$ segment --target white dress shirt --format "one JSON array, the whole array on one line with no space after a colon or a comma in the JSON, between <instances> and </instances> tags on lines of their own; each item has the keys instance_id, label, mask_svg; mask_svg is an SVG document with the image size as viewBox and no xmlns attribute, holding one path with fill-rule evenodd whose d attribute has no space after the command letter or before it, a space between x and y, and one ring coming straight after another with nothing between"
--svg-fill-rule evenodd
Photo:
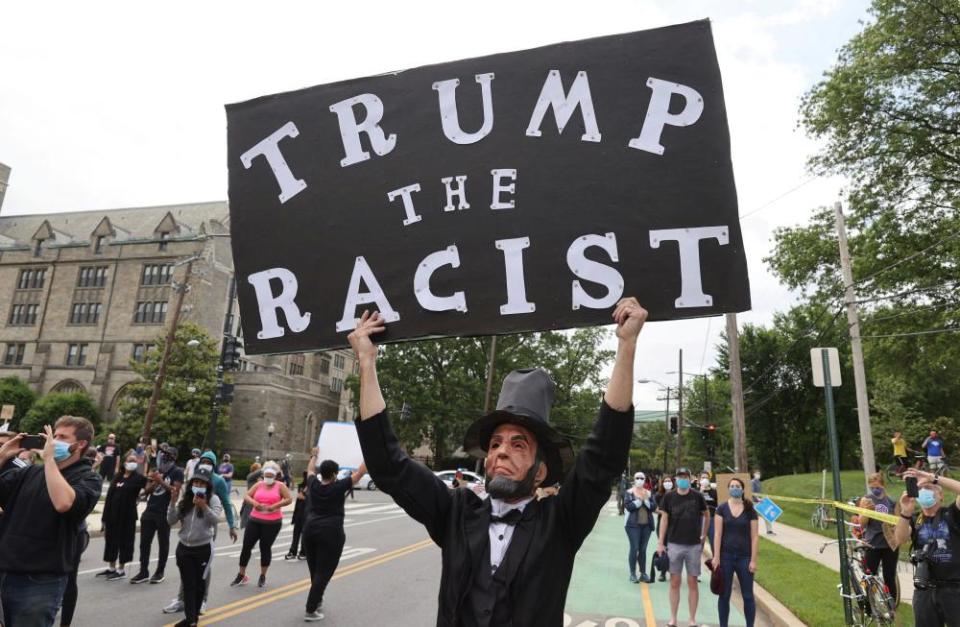
<instances>
[{"instance_id":1,"label":"white dress shirt","mask_svg":"<svg viewBox=\"0 0 960 627\"><path fill-rule=\"evenodd\" d=\"M502 562L507 551L514 531L514 526L501 522L491 522L489 526L490 552L491 571L495 572ZM491 515L496 516L502 516L508 512L515 509L523 510L533 497L528 498L515 503L508 503L502 500L490 497Z\"/></svg>"}]
</instances>

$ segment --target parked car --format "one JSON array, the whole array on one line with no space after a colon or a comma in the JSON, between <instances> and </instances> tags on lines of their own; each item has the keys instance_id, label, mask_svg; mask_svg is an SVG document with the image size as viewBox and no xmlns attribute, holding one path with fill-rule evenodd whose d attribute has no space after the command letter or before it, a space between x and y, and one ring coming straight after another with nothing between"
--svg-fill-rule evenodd
<instances>
[{"instance_id":1,"label":"parked car","mask_svg":"<svg viewBox=\"0 0 960 627\"><path fill-rule=\"evenodd\" d=\"M460 472L466 485L461 487L466 487L472 490L481 497L485 497L486 495L484 478L473 472L461 469ZM454 470L435 471L435 473L448 487L453 488L453 481L458 471Z\"/></svg>"},{"instance_id":2,"label":"parked car","mask_svg":"<svg viewBox=\"0 0 960 627\"><path fill-rule=\"evenodd\" d=\"M364 474L355 486L356 489L372 490L376 490L376 486L369 474ZM337 479L342 479L348 477L352 474L354 469L347 468L343 468L338 472Z\"/></svg>"}]
</instances>

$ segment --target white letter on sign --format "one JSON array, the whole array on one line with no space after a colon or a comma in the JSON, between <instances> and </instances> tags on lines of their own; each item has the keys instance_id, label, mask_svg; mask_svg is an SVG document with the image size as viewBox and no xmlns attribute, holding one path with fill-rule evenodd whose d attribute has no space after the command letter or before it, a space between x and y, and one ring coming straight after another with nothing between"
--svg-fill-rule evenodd
<instances>
[{"instance_id":1,"label":"white letter on sign","mask_svg":"<svg viewBox=\"0 0 960 627\"><path fill-rule=\"evenodd\" d=\"M504 252L508 302L499 308L501 315L531 313L535 311L535 304L528 302L526 298L522 251L530 246L530 239L525 237L511 239L497 240L494 245Z\"/></svg>"},{"instance_id":2,"label":"white letter on sign","mask_svg":"<svg viewBox=\"0 0 960 627\"><path fill-rule=\"evenodd\" d=\"M574 280L572 284L572 307L575 311L582 306L595 309L603 309L613 306L621 298L624 288L623 276L617 270L609 266L587 259L584 253L587 248L594 246L602 248L614 262L619 262L615 234L611 232L604 235L592 234L579 237L568 247L567 258L568 266L577 277L607 287L607 296L600 298L594 298L581 288L580 281Z\"/></svg>"},{"instance_id":3,"label":"white letter on sign","mask_svg":"<svg viewBox=\"0 0 960 627\"><path fill-rule=\"evenodd\" d=\"M526 132L528 136L541 137L540 127L549 107L553 107L559 133L561 133L579 104L583 118L585 133L581 136L582 141L601 142L601 135L597 125L587 74L583 71L579 71L568 94L564 95L562 81L558 70L550 70L534 110Z\"/></svg>"},{"instance_id":4,"label":"white letter on sign","mask_svg":"<svg viewBox=\"0 0 960 627\"><path fill-rule=\"evenodd\" d=\"M273 268L268 270L250 274L247 278L248 282L254 287L261 321L262 330L257 333L258 339L269 339L283 336L286 332L278 323L276 309L282 309L288 325L293 332L298 333L306 329L309 324L311 313L301 313L294 301L298 290L298 285L295 275L290 271L284 268ZM274 279L280 280L282 288L279 294L274 296L270 281Z\"/></svg>"},{"instance_id":5,"label":"white letter on sign","mask_svg":"<svg viewBox=\"0 0 960 627\"><path fill-rule=\"evenodd\" d=\"M384 292L363 256L357 256L352 274L341 320L336 323L336 332L350 331L356 327L356 310L359 305L372 303L376 305L385 322L394 322L400 319L400 315L393 309L388 301ZM360 292L361 280L369 287L370 291L362 293Z\"/></svg>"},{"instance_id":6,"label":"white letter on sign","mask_svg":"<svg viewBox=\"0 0 960 627\"><path fill-rule=\"evenodd\" d=\"M421 221L423 217L416 213L412 198L412 192L417 192L421 191L421 186L417 183L395 190L391 191L387 193L388 201L393 202L398 196L402 197L402 201L406 216L402 224L405 226Z\"/></svg>"},{"instance_id":7,"label":"white letter on sign","mask_svg":"<svg viewBox=\"0 0 960 627\"><path fill-rule=\"evenodd\" d=\"M363 150L360 140L360 133L366 133L374 151L377 155L382 156L392 151L396 143L396 134L391 134L387 138L379 125L382 119L384 111L382 102L376 95L367 93L334 104L329 107L330 111L337 113L341 136L346 156L341 161L341 166L345 167L369 159L371 154ZM363 122L358 122L355 115L354 106L359 104L367 111Z\"/></svg>"},{"instance_id":8,"label":"white letter on sign","mask_svg":"<svg viewBox=\"0 0 960 627\"><path fill-rule=\"evenodd\" d=\"M517 170L513 169L495 169L491 171L492 177L492 198L491 209L495 210L506 209L513 209L515 206L515 200L505 201L501 201L501 196L504 192L512 194L515 194L515 183L517 175ZM502 185L502 179L508 178L515 182L508 185Z\"/></svg>"},{"instance_id":9,"label":"white letter on sign","mask_svg":"<svg viewBox=\"0 0 960 627\"><path fill-rule=\"evenodd\" d=\"M280 140L286 137L296 138L299 132L294 122L289 122L242 154L240 158L245 169L249 169L257 156L264 156L273 173L280 187L281 192L279 198L282 204L286 202L308 186L305 181L296 178L292 173L278 146Z\"/></svg>"},{"instance_id":10,"label":"white letter on sign","mask_svg":"<svg viewBox=\"0 0 960 627\"><path fill-rule=\"evenodd\" d=\"M726 226L656 230L650 231L650 244L652 248L659 248L662 241L677 241L679 250L681 277L681 296L674 301L677 308L708 307L713 305L712 297L703 293L702 287L699 242L706 239L716 239L721 246L729 244L728 230Z\"/></svg>"},{"instance_id":11,"label":"white letter on sign","mask_svg":"<svg viewBox=\"0 0 960 627\"><path fill-rule=\"evenodd\" d=\"M455 91L460 79L452 79L433 83L433 89L438 90L439 105L443 131L446 137L457 144L471 144L479 141L489 134L493 126L494 120L490 82L495 78L493 73L475 75L475 79L481 86L483 109L483 122L481 128L475 133L465 133L460 126L459 122Z\"/></svg>"},{"instance_id":12,"label":"white letter on sign","mask_svg":"<svg viewBox=\"0 0 960 627\"><path fill-rule=\"evenodd\" d=\"M664 147L660 143L661 134L665 125L678 126L688 126L694 124L702 114L704 105L702 96L695 90L687 86L650 77L646 82L653 92L651 97L640 135L627 143L629 147L660 155L664 154ZM685 101L683 110L675 115L669 112L672 94L682 95Z\"/></svg>"},{"instance_id":13,"label":"white letter on sign","mask_svg":"<svg viewBox=\"0 0 960 627\"><path fill-rule=\"evenodd\" d=\"M451 245L447 249L432 253L423 260L415 273L414 284L415 295L421 307L429 311L443 311L454 310L463 312L467 311L464 291L457 291L451 296L440 297L433 294L430 288L430 280L435 271L441 266L448 265L459 269L460 261L457 246Z\"/></svg>"},{"instance_id":14,"label":"white letter on sign","mask_svg":"<svg viewBox=\"0 0 960 627\"><path fill-rule=\"evenodd\" d=\"M444 184L446 192L446 204L444 208L444 212L451 212L455 210L460 210L469 209L470 205L466 202L465 191L465 182L467 179L467 175L458 175L455 177L457 185L455 189L452 185L454 177L447 177L441 178L441 182ZM456 209L453 204L453 199L455 195L458 200Z\"/></svg>"}]
</instances>

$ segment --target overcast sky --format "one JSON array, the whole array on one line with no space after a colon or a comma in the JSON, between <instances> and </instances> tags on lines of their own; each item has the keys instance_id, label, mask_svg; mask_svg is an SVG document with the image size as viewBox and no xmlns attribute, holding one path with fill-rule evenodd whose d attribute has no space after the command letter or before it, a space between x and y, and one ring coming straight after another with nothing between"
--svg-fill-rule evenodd
<instances>
[{"instance_id":1,"label":"overcast sky","mask_svg":"<svg viewBox=\"0 0 960 627\"><path fill-rule=\"evenodd\" d=\"M774 311L785 309L796 298L774 280L761 260L769 251L773 228L803 222L812 210L838 200L843 181L810 178L803 165L817 147L796 127L799 98L835 62L836 50L861 28L857 20L866 19L867 0L582 1L386 2L277 2L8 2L0 13L0 161L14 168L2 215L119 208L227 199L227 179L224 105L267 94L422 65L709 18L712 22L724 87L741 215L743 232L751 279L753 310L740 315L739 322L769 322ZM713 365L724 320L720 318L650 324L643 332L636 376L674 384L678 348L684 351L684 371L698 374ZM639 408L660 408L655 385L639 385L634 397Z\"/></svg>"}]
</instances>

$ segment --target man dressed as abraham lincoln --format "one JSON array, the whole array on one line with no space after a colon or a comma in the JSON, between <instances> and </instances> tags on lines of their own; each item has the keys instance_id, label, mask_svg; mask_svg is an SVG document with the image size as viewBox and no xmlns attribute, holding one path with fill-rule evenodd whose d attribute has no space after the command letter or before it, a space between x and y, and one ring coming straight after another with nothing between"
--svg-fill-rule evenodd
<instances>
[{"instance_id":1,"label":"man dressed as abraham lincoln","mask_svg":"<svg viewBox=\"0 0 960 627\"><path fill-rule=\"evenodd\" d=\"M372 480L412 517L425 526L431 538L443 551L437 627L530 627L562 625L565 600L576 554L610 496L610 486L625 466L633 429L632 386L636 341L648 314L633 297L620 300L612 313L619 345L612 375L592 433L574 460L570 444L547 423L555 385L543 369L517 370L506 376L495 411L478 419L466 432L464 449L485 461L486 488L490 499L482 499L468 488L450 489L428 469L404 454L389 422L375 367L377 350L370 337L385 328L382 316L365 312L348 338L360 362L360 417L356 422L362 450ZM539 501L533 498L537 487L562 483L558 495Z\"/></svg>"}]
</instances>

